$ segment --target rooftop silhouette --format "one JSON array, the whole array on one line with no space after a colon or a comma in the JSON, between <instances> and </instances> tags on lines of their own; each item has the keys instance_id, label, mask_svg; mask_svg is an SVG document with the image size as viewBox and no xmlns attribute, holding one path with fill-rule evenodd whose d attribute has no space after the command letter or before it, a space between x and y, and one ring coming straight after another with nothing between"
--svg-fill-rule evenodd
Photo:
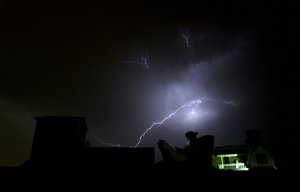
<instances>
[{"instance_id":1,"label":"rooftop silhouette","mask_svg":"<svg viewBox=\"0 0 300 192\"><path fill-rule=\"evenodd\" d=\"M246 172L235 171L252 164L245 164L241 157L237 162L237 157L247 154L254 149L243 146L232 146L214 147L214 136L208 135L197 137L198 132L189 132L185 135L189 140L189 145L183 149L171 147L165 140L159 140L157 144L163 156L163 161L155 163L154 148L98 147L89 147L85 139L88 128L84 117L46 116L36 118L36 126L30 159L20 166L0 169L0 188L12 191L96 191L152 191L156 190L173 191L192 190L196 187L200 190L221 190L226 186L235 186L235 190L248 191L261 191L286 190L287 185L283 183L281 172L273 168L265 169L252 169ZM258 130L252 130L246 133L247 138L244 142L248 145L263 145L263 140ZM260 156L261 162L265 163L264 157ZM236 169L231 168L231 160Z\"/></svg>"}]
</instances>

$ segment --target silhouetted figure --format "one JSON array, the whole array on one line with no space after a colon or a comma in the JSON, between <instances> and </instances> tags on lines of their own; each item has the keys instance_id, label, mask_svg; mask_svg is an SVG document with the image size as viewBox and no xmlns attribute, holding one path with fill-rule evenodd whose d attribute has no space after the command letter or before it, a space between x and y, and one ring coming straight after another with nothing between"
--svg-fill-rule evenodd
<instances>
[{"instance_id":1,"label":"silhouetted figure","mask_svg":"<svg viewBox=\"0 0 300 192\"><path fill-rule=\"evenodd\" d=\"M185 135L188 141L189 145L184 148L183 151L186 156L191 163L197 167L203 169L207 169L211 168L212 164L212 156L214 144L214 136L210 135L205 135L201 137L197 138L198 132L188 131Z\"/></svg>"},{"instance_id":2,"label":"silhouetted figure","mask_svg":"<svg viewBox=\"0 0 300 192\"><path fill-rule=\"evenodd\" d=\"M192 160L200 159L201 155L200 146L201 148L199 141L197 137L198 133L199 132L188 131L185 135L187 139L188 143L188 145L183 149L183 153L187 156L189 160L194 161ZM177 148L179 151L181 150Z\"/></svg>"},{"instance_id":3,"label":"silhouetted figure","mask_svg":"<svg viewBox=\"0 0 300 192\"><path fill-rule=\"evenodd\" d=\"M193 167L194 168L198 168L203 170L212 168L212 157L214 145L214 136L210 135L205 135L201 137L197 138L198 132L189 131L185 135L187 139L189 144L185 147L183 149L181 148L175 147L175 149L169 145L166 141L162 140L159 140L158 145L164 159L164 160L169 161L175 161L180 162L185 161L190 163Z\"/></svg>"}]
</instances>

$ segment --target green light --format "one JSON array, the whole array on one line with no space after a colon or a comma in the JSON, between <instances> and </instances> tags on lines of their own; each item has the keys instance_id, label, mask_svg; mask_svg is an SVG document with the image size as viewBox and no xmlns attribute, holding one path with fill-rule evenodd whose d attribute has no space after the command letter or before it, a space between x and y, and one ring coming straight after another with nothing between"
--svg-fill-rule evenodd
<instances>
[{"instance_id":1,"label":"green light","mask_svg":"<svg viewBox=\"0 0 300 192\"><path fill-rule=\"evenodd\" d=\"M216 162L216 164L215 164L219 169L226 170L242 171L246 171L250 169L247 167L246 167L245 163L241 162L240 163L239 155L237 154L223 154L221 155L216 155L218 156L214 158Z\"/></svg>"}]
</instances>

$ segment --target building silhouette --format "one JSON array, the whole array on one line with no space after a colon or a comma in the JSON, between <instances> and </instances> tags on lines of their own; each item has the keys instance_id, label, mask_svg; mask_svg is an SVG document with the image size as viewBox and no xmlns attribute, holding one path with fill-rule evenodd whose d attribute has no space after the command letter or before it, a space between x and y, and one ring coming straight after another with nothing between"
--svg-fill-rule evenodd
<instances>
[{"instance_id":1,"label":"building silhouette","mask_svg":"<svg viewBox=\"0 0 300 192\"><path fill-rule=\"evenodd\" d=\"M257 129L256 129L246 131L245 145L225 146L219 146L215 147L213 157L213 166L217 169L224 170L247 171L250 169L277 169L274 160L270 151L268 147L264 144L263 139L261 132Z\"/></svg>"},{"instance_id":2,"label":"building silhouette","mask_svg":"<svg viewBox=\"0 0 300 192\"><path fill-rule=\"evenodd\" d=\"M29 185L30 191L85 191L89 191L109 189L113 191L119 191L124 188L132 189L136 181L142 183L146 173L148 174L150 170L154 165L154 148L137 148L115 147L91 147L87 145L86 139L87 125L84 117L54 116L43 116L36 118L36 127L30 160L29 161L30 176Z\"/></svg>"},{"instance_id":3,"label":"building silhouette","mask_svg":"<svg viewBox=\"0 0 300 192\"><path fill-rule=\"evenodd\" d=\"M58 163L62 161L68 161L78 159L80 158L81 152L85 145L85 139L87 130L87 126L84 117L76 117L54 116L45 116L41 117L36 117L36 127L32 147L30 161L37 163L45 163L49 162L54 163Z\"/></svg>"},{"instance_id":4,"label":"building silhouette","mask_svg":"<svg viewBox=\"0 0 300 192\"><path fill-rule=\"evenodd\" d=\"M221 148L214 148L214 137L210 135L200 137L199 142L200 148L196 148L202 153L196 161L192 161L177 155L177 151L162 140L158 142L162 151L166 152L163 157L169 160L155 163L154 152L154 148L100 147L91 147L87 145L86 140L87 125L84 117L48 116L36 117L36 126L30 159L20 166L12 168L0 168L0 191L24 191L28 192L49 191L85 191L89 192L98 191L187 191L196 190L201 191L217 191L224 190L224 186L234 186L234 190L245 191L285 191L286 186L282 181L281 172L272 170L256 171L252 170L245 172L215 169L206 169L205 166L209 167L212 160L212 153L216 154L216 151L228 151L232 152L232 148L225 147ZM247 145L258 146L263 143L257 131L251 131L247 133ZM245 148L237 148L233 150L238 150L240 154L245 153ZM204 167L197 168L197 161Z\"/></svg>"}]
</instances>

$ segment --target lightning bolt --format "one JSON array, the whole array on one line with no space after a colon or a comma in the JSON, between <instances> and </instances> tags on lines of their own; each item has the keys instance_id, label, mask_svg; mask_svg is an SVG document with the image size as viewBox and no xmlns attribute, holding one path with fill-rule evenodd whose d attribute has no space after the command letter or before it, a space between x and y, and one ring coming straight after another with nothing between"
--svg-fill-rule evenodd
<instances>
[{"instance_id":1,"label":"lightning bolt","mask_svg":"<svg viewBox=\"0 0 300 192\"><path fill-rule=\"evenodd\" d=\"M158 126L162 125L165 121L169 119L173 116L179 111L184 108L189 107L192 105L196 105L197 108L199 104L205 101L212 101L217 102L217 100L209 98L205 98L203 99L198 99L190 101L179 107L173 112L167 116L162 120L158 122L153 122L150 127L148 127L144 133L140 136L138 141L136 145L132 146L130 146L136 148L141 143L142 139L154 126L158 125ZM232 101L223 101L224 105L225 104L236 106L236 104ZM194 112L193 110L192 113Z\"/></svg>"},{"instance_id":2,"label":"lightning bolt","mask_svg":"<svg viewBox=\"0 0 300 192\"><path fill-rule=\"evenodd\" d=\"M152 128L156 126L160 126L166 121L171 118L177 113L184 108L190 107L193 106L198 107L199 104L204 102L207 101L219 102L220 101L210 98L204 98L202 99L196 99L188 102L184 104L179 107L174 111L165 117L160 121L154 122L142 133L137 142L136 145L130 147L134 148L138 147L141 142L143 138ZM114 144L107 142L105 142L93 135L94 138L102 144L105 145L113 147L120 147L120 145L118 144ZM236 106L237 104L232 101L223 101L224 104Z\"/></svg>"},{"instance_id":3,"label":"lightning bolt","mask_svg":"<svg viewBox=\"0 0 300 192\"><path fill-rule=\"evenodd\" d=\"M142 62L140 62L141 65L147 68L149 68L148 58L149 59L148 51L147 50L143 56L140 57L142 58L140 58Z\"/></svg>"},{"instance_id":4,"label":"lightning bolt","mask_svg":"<svg viewBox=\"0 0 300 192\"><path fill-rule=\"evenodd\" d=\"M225 104L227 104L235 106L238 105L232 101L224 101Z\"/></svg>"},{"instance_id":5,"label":"lightning bolt","mask_svg":"<svg viewBox=\"0 0 300 192\"><path fill-rule=\"evenodd\" d=\"M141 65L146 68L148 69L150 68L149 64L149 60L150 56L149 57L148 51L144 51L146 52L140 56L139 59L135 60L127 61L123 61L126 63L133 63Z\"/></svg>"},{"instance_id":6,"label":"lightning bolt","mask_svg":"<svg viewBox=\"0 0 300 192\"><path fill-rule=\"evenodd\" d=\"M109 142L105 142L100 139L93 134L92 133L92 137L102 144L107 146L114 147L122 147L118 144L113 144Z\"/></svg>"},{"instance_id":7,"label":"lightning bolt","mask_svg":"<svg viewBox=\"0 0 300 192\"><path fill-rule=\"evenodd\" d=\"M190 48L189 38L188 34L184 32L183 34L182 32L182 36L184 39L187 47Z\"/></svg>"},{"instance_id":8,"label":"lightning bolt","mask_svg":"<svg viewBox=\"0 0 300 192\"><path fill-rule=\"evenodd\" d=\"M154 126L158 125L158 126L162 125L165 121L169 119L173 116L179 111L184 108L189 107L192 105L194 105L198 106L202 101L199 99L195 99L197 100L190 101L187 103L179 107L173 112L167 116L162 120L158 122L153 122L150 127L148 127L144 133L140 136L138 141L136 145L134 146L130 146L136 148L137 146L138 148L138 146L142 140L142 139Z\"/></svg>"}]
</instances>

